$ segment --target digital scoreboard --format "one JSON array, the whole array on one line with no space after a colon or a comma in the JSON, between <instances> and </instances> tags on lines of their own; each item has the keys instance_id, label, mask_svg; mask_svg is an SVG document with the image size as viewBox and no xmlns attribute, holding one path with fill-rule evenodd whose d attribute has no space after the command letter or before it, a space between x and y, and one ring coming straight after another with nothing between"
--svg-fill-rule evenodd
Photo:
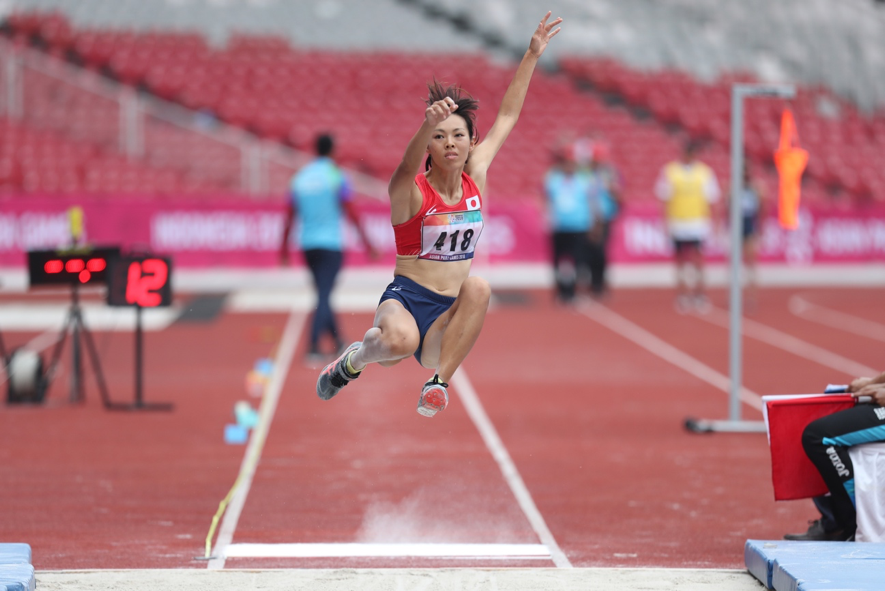
<instances>
[{"instance_id":1,"label":"digital scoreboard","mask_svg":"<svg viewBox=\"0 0 885 591\"><path fill-rule=\"evenodd\" d=\"M106 282L109 268L112 262L120 256L120 247L83 247L70 249L30 251L27 253L28 263L29 282L31 286L49 285L89 285L102 284Z\"/></svg>"},{"instance_id":2,"label":"digital scoreboard","mask_svg":"<svg viewBox=\"0 0 885 591\"><path fill-rule=\"evenodd\" d=\"M145 254L123 255L112 261L108 273L108 282L107 301L110 306L126 306L144 308L164 307L172 305L171 273L172 269L172 258Z\"/></svg>"}]
</instances>

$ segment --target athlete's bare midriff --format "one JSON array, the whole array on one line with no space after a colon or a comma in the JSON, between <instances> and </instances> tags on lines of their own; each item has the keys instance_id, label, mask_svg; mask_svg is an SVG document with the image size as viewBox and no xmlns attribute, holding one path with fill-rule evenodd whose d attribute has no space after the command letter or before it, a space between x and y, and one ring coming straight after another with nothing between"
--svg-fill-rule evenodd
<instances>
[{"instance_id":1,"label":"athlete's bare midriff","mask_svg":"<svg viewBox=\"0 0 885 591\"><path fill-rule=\"evenodd\" d=\"M454 261L437 261L422 259L412 256L397 255L394 275L400 275L412 280L426 288L445 296L457 297L462 284L469 274L472 260Z\"/></svg>"}]
</instances>

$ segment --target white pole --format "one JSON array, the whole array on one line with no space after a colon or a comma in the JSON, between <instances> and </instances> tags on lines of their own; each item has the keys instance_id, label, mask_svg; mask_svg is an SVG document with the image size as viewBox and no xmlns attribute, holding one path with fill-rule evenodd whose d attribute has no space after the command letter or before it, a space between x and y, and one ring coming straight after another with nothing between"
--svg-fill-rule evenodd
<instances>
[{"instance_id":1,"label":"white pole","mask_svg":"<svg viewBox=\"0 0 885 591\"><path fill-rule=\"evenodd\" d=\"M743 222L740 199L740 194L743 187L743 166L744 162L743 147L743 103L744 97L792 98L795 94L795 88L790 86L747 84L735 84L732 89L731 140L730 203L731 238L730 269L730 290L729 363L731 383L729 395L729 421L738 422L741 416L740 393L742 382L742 342L741 335L742 301L741 270L742 264L742 228Z\"/></svg>"},{"instance_id":2,"label":"white pole","mask_svg":"<svg viewBox=\"0 0 885 591\"><path fill-rule=\"evenodd\" d=\"M696 432L765 432L765 424L760 421L741 421L740 393L742 388L742 300L741 270L742 262L742 228L743 222L740 199L740 194L743 184L743 101L745 97L757 96L779 98L791 98L796 94L793 86L737 84L732 87L730 161L730 297L729 320L729 368L730 378L729 401L729 419L714 421L690 418L686 419L685 426L688 430Z\"/></svg>"},{"instance_id":3,"label":"white pole","mask_svg":"<svg viewBox=\"0 0 885 591\"><path fill-rule=\"evenodd\" d=\"M731 134L730 207L730 253L729 362L730 381L729 404L729 421L739 421L741 416L740 395L742 372L742 344L741 333L742 297L741 281L742 249L742 216L740 198L743 163L743 98L745 93L742 85L735 85L732 90Z\"/></svg>"}]
</instances>

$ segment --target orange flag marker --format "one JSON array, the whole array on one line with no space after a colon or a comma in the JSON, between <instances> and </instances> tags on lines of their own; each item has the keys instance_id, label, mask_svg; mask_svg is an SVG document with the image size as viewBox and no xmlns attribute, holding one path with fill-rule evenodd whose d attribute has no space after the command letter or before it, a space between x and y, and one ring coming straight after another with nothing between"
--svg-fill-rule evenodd
<instances>
[{"instance_id":1,"label":"orange flag marker","mask_svg":"<svg viewBox=\"0 0 885 591\"><path fill-rule=\"evenodd\" d=\"M807 163L809 155L807 151L799 147L798 135L792 113L788 108L782 114L781 128L779 146L774 154L774 158L779 178L779 222L783 228L792 230L798 228L798 214L800 199L800 192L801 178Z\"/></svg>"}]
</instances>

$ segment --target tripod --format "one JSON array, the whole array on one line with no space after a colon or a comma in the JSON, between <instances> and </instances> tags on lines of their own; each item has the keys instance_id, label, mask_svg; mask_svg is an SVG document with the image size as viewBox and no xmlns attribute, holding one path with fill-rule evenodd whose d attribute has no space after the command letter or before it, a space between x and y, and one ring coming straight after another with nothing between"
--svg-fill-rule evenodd
<instances>
[{"instance_id":1,"label":"tripod","mask_svg":"<svg viewBox=\"0 0 885 591\"><path fill-rule=\"evenodd\" d=\"M81 339L86 345L86 352L90 359L103 404L107 408L113 408L102 371L97 350L91 334L84 322L80 302L78 285L74 282L71 293L71 304L62 328L62 336L56 344L47 371L47 376L51 379L57 368L68 334L71 334L72 350L72 363L70 385L70 403L79 403L85 400L83 377L83 363L81 345Z\"/></svg>"}]
</instances>

